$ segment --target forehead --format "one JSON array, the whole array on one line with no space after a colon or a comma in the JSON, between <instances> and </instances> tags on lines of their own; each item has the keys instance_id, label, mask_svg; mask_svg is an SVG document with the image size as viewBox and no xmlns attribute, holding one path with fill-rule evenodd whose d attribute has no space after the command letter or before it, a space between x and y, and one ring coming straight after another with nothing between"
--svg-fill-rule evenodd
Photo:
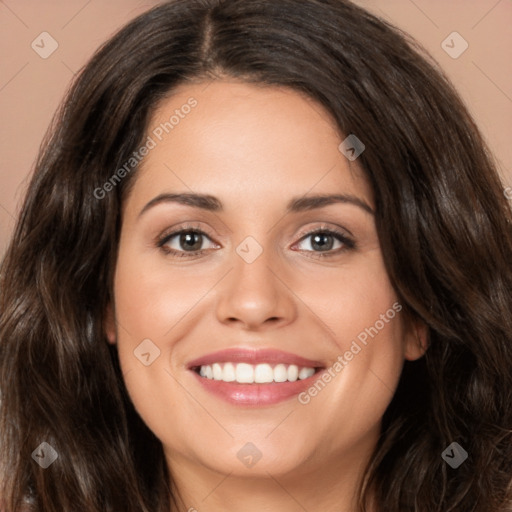
<instances>
[{"instance_id":1,"label":"forehead","mask_svg":"<svg viewBox=\"0 0 512 512\"><path fill-rule=\"evenodd\" d=\"M250 200L262 208L276 202L285 202L287 197L315 193L332 193L336 191L358 195L372 205L372 193L360 167L346 158L338 148L344 137L339 131L334 120L324 107L310 98L288 88L264 86L231 81L216 81L182 85L158 105L148 125L147 136L152 141L151 148L140 164L133 195L147 197L160 193L165 189L201 192L229 199L239 206Z\"/></svg>"}]
</instances>

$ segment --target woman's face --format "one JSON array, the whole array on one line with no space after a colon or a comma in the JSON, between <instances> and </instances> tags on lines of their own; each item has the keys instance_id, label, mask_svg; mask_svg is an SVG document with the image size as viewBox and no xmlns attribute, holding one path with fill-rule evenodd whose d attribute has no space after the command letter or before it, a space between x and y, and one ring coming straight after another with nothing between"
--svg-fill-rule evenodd
<instances>
[{"instance_id":1,"label":"woman's face","mask_svg":"<svg viewBox=\"0 0 512 512\"><path fill-rule=\"evenodd\" d=\"M420 357L416 332L406 331L400 305L386 273L376 230L372 192L356 161L350 161L338 148L344 139L322 106L290 90L223 81L182 86L160 106L150 124L142 165L125 203L114 287L115 304L106 328L110 343L117 343L121 367L130 397L143 420L162 442L169 466L182 475L202 471L247 476L303 475L359 467L375 446L382 416L396 388L404 359ZM372 144L362 132L355 135L366 145Z\"/></svg>"}]
</instances>

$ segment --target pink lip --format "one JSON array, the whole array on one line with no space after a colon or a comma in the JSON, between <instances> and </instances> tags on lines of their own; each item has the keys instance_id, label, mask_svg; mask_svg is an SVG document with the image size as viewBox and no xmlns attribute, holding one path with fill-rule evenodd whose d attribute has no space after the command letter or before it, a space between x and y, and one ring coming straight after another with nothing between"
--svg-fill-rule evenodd
<instances>
[{"instance_id":1,"label":"pink lip","mask_svg":"<svg viewBox=\"0 0 512 512\"><path fill-rule=\"evenodd\" d=\"M192 372L204 389L229 403L240 406L243 405L257 407L272 405L294 397L304 391L309 387L322 375L323 370L306 379L291 382L260 384L241 384L234 382L227 382L219 381L202 377L196 372Z\"/></svg>"},{"instance_id":2,"label":"pink lip","mask_svg":"<svg viewBox=\"0 0 512 512\"><path fill-rule=\"evenodd\" d=\"M325 367L322 362L312 360L301 357L294 354L274 349L257 349L231 348L209 354L189 362L187 366L190 369L205 365L210 365L214 363L232 362L237 363L259 364L262 363L277 364L281 363L286 364L294 364L300 367L314 367L312 368Z\"/></svg>"}]
</instances>

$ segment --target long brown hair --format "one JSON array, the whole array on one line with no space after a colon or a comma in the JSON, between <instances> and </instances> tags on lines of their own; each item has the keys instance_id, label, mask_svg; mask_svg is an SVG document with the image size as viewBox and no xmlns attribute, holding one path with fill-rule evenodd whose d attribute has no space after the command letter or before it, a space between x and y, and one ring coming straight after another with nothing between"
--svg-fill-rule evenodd
<instances>
[{"instance_id":1,"label":"long brown hair","mask_svg":"<svg viewBox=\"0 0 512 512\"><path fill-rule=\"evenodd\" d=\"M23 498L28 511L168 512L176 497L160 443L135 411L125 388L115 347L107 344L103 327L106 306L112 298L112 281L120 228L121 205L136 172L136 168L104 195L95 194L130 157L146 138L149 119L159 101L179 84L225 76L260 84L287 86L320 102L332 115L342 134L356 134L367 147L358 160L374 190L377 228L387 270L404 309L428 325L430 346L424 358L405 364L399 386L382 422L382 433L361 488L360 511L366 510L372 492L383 512L493 512L505 510L511 499L512 453L512 215L491 154L462 101L435 62L407 34L345 0L177 0L164 3L133 20L102 46L78 75L45 138L12 239L1 268L0 297L0 426L2 497L8 512L18 512ZM58 459L45 470L33 461L32 452L45 441L58 452ZM455 470L440 455L454 441L464 448L469 458Z\"/></svg>"}]
</instances>

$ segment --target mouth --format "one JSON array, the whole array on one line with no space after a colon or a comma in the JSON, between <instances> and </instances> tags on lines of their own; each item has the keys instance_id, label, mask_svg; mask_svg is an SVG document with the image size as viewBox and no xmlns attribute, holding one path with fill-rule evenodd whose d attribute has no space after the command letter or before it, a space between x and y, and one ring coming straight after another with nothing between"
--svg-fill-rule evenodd
<instances>
[{"instance_id":1,"label":"mouth","mask_svg":"<svg viewBox=\"0 0 512 512\"><path fill-rule=\"evenodd\" d=\"M202 388L210 395L237 406L253 406L265 407L294 398L310 386L318 378L318 374L326 370L326 364L289 353L274 349L258 349L232 348L204 356L189 363L187 367L193 374Z\"/></svg>"}]
</instances>

